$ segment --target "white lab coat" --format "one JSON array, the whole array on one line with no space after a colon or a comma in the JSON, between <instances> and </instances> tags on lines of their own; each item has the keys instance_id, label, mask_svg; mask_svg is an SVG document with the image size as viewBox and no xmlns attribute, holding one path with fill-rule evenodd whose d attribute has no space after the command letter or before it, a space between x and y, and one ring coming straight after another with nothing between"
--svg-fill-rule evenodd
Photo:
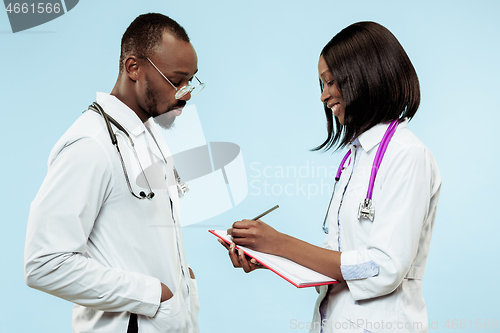
<instances>
[{"instance_id":1,"label":"white lab coat","mask_svg":"<svg viewBox=\"0 0 500 333\"><path fill-rule=\"evenodd\" d=\"M380 142L389 124L380 124L362 134L359 138L358 147L350 146L354 158L343 173L330 207L328 221L329 233L323 245L327 249L339 250L339 238L341 254L341 271L346 282L330 287L322 287L314 312L311 332L320 332L321 321L324 325L322 332L427 332L428 321L425 303L422 296L422 281L434 224L441 183L441 178L436 164L430 152L406 127L408 121L404 121L398 127L388 147L377 175L373 191L374 221L362 218L357 220L358 206L366 196L373 161Z\"/></svg>"},{"instance_id":2,"label":"white lab coat","mask_svg":"<svg viewBox=\"0 0 500 333\"><path fill-rule=\"evenodd\" d=\"M143 167L155 194L152 200L138 200L130 194L118 155L111 142L102 117L93 111L87 111L75 122L56 144L49 157L47 175L31 207L27 231L25 254L25 276L27 285L75 303L73 314L73 332L126 332L130 313L138 313L139 333L171 332L198 332L197 315L199 308L196 281L190 278L185 256L179 220L179 201L173 171L173 160L167 146L153 121L149 120L143 124L134 112L113 96L98 92L97 100L106 112L121 124L130 134ZM118 131L117 135L132 187L137 195L141 191L148 193L136 159L125 136ZM160 304L161 282L168 286L174 294L172 298ZM166 166L158 148L152 139L148 129L152 132L168 162Z\"/></svg>"}]
</instances>

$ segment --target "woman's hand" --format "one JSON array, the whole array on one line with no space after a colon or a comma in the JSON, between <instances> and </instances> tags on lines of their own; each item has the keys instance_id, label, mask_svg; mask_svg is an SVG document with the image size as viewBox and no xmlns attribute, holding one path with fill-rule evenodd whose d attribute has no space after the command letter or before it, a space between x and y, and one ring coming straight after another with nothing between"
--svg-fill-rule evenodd
<instances>
[{"instance_id":1,"label":"woman's hand","mask_svg":"<svg viewBox=\"0 0 500 333\"><path fill-rule=\"evenodd\" d=\"M263 266L258 266L256 261L249 260L242 251L239 254L235 249L235 244L240 245L261 252L281 256L320 273L335 279L340 282L344 280L340 269L341 257L341 252L331 250L319 247L277 231L273 228L259 220L244 220L233 223L232 228L228 229L227 233L232 236L233 243L229 245L220 240L224 247L229 251L229 255L234 267L242 267L247 273Z\"/></svg>"},{"instance_id":2,"label":"woman's hand","mask_svg":"<svg viewBox=\"0 0 500 333\"><path fill-rule=\"evenodd\" d=\"M261 268L266 268L252 258L248 261L249 257L245 255L243 251L239 249L236 252L234 242L230 245L220 239L217 240L228 250L230 259L232 263L235 268L243 268L246 273L248 273L256 269Z\"/></svg>"},{"instance_id":3,"label":"woman's hand","mask_svg":"<svg viewBox=\"0 0 500 333\"><path fill-rule=\"evenodd\" d=\"M233 223L232 228L228 229L227 233L232 236L233 242L237 245L241 245L260 252L280 255L278 254L281 247L281 240L283 235L265 223L259 220L244 220Z\"/></svg>"}]
</instances>

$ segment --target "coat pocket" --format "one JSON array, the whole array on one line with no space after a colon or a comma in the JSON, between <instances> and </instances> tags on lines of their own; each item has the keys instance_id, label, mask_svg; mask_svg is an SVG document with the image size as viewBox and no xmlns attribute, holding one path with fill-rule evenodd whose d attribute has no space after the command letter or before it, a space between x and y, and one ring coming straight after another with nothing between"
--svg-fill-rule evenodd
<instances>
[{"instance_id":1,"label":"coat pocket","mask_svg":"<svg viewBox=\"0 0 500 333\"><path fill-rule=\"evenodd\" d=\"M196 279L190 279L190 293L191 313L193 319L197 318L198 313L200 308L200 305L198 296L198 292L197 283Z\"/></svg>"},{"instance_id":2,"label":"coat pocket","mask_svg":"<svg viewBox=\"0 0 500 333\"><path fill-rule=\"evenodd\" d=\"M138 316L138 327L140 333L156 333L160 332L181 333L185 331L188 321L187 315L180 298L181 291L178 290L170 299L161 303L159 309L154 317Z\"/></svg>"},{"instance_id":3,"label":"coat pocket","mask_svg":"<svg viewBox=\"0 0 500 333\"><path fill-rule=\"evenodd\" d=\"M341 315L362 332L367 331L373 333L403 332L398 329L399 312L386 311L353 304L346 304Z\"/></svg>"}]
</instances>

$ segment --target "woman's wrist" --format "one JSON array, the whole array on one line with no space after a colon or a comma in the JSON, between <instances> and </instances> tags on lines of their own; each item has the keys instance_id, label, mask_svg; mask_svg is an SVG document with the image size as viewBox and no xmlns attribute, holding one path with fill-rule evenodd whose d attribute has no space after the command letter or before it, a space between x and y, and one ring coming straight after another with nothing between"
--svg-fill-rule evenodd
<instances>
[{"instance_id":1,"label":"woman's wrist","mask_svg":"<svg viewBox=\"0 0 500 333\"><path fill-rule=\"evenodd\" d=\"M291 247L289 246L290 243L293 239L294 238L286 234L278 232L278 236L276 242L275 255L281 256L283 257L287 257L287 248Z\"/></svg>"}]
</instances>

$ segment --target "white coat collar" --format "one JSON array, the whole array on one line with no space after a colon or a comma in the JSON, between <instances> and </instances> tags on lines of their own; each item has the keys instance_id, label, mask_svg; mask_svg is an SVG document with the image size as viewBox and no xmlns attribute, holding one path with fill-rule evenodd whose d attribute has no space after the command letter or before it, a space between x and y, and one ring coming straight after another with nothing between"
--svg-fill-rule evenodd
<instances>
[{"instance_id":1,"label":"white coat collar","mask_svg":"<svg viewBox=\"0 0 500 333\"><path fill-rule=\"evenodd\" d=\"M171 170L173 166L173 160L171 153L153 119L154 118L149 118L144 124L137 115L137 114L115 96L105 93L97 92L97 101L108 115L112 117L125 128L130 135L136 137L136 138L145 132L147 127L151 130L156 140L156 144L153 139L149 140L147 135L143 138L144 142L149 141L148 148L157 158L163 162L163 158L164 156ZM137 149L137 153L142 161L147 161L147 150ZM135 139L133 140L137 143L142 142Z\"/></svg>"},{"instance_id":2,"label":"white coat collar","mask_svg":"<svg viewBox=\"0 0 500 333\"><path fill-rule=\"evenodd\" d=\"M126 105L116 97L107 93L97 92L97 101L101 106L107 114L108 114L124 127L129 133L131 135L137 136L141 134L145 131L145 126L135 112Z\"/></svg>"},{"instance_id":3,"label":"white coat collar","mask_svg":"<svg viewBox=\"0 0 500 333\"><path fill-rule=\"evenodd\" d=\"M161 153L156 149L151 150L160 158L162 159L163 155L168 162L172 162L173 165L173 160L171 152L163 137L158 127L154 121L153 118L149 118L144 124L144 126L148 128L151 132L152 136L155 138L156 142L153 147L159 148L155 146L157 143L163 154L162 156Z\"/></svg>"},{"instance_id":4,"label":"white coat collar","mask_svg":"<svg viewBox=\"0 0 500 333\"><path fill-rule=\"evenodd\" d=\"M361 147L367 152L373 148L380 143L390 123L380 123L371 128L363 133L358 137ZM398 125L398 129L405 128L407 127L408 120L406 117L403 122Z\"/></svg>"}]
</instances>

